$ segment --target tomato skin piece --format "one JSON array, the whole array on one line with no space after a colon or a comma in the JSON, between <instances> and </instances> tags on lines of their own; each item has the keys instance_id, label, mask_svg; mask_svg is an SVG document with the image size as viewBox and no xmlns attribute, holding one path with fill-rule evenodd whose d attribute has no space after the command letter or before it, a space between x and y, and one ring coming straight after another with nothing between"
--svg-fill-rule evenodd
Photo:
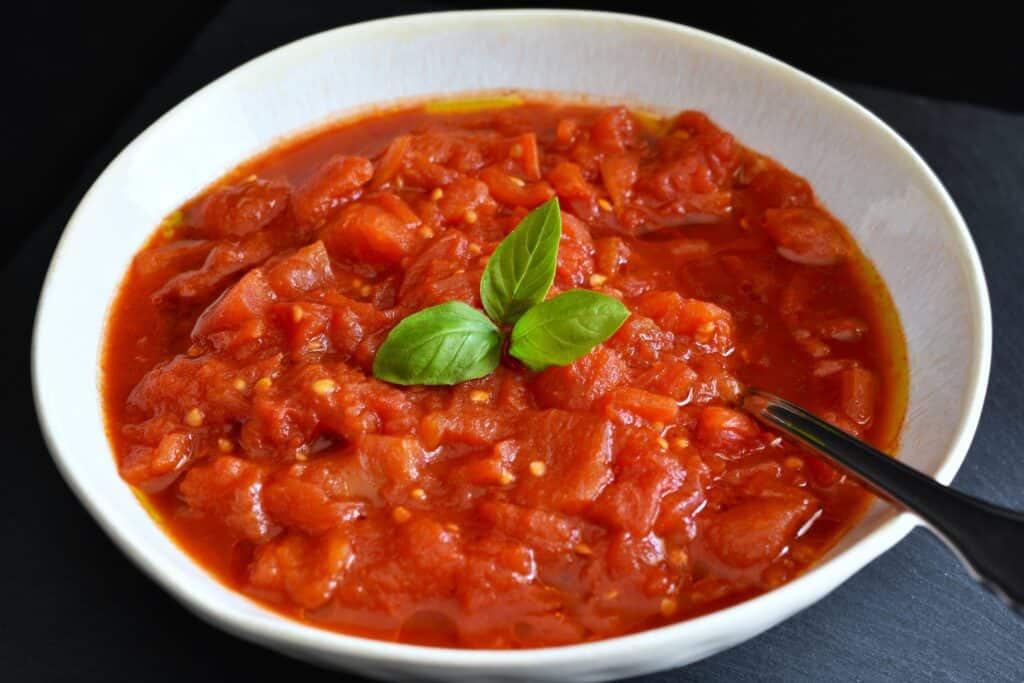
<instances>
[{"instance_id":1,"label":"tomato skin piece","mask_svg":"<svg viewBox=\"0 0 1024 683\"><path fill-rule=\"evenodd\" d=\"M670 331L663 329L650 318L635 314L638 306L634 303L634 313L605 344L618 351L620 355L645 368L656 362L671 349L675 342L675 337Z\"/></svg>"},{"instance_id":2,"label":"tomato skin piece","mask_svg":"<svg viewBox=\"0 0 1024 683\"><path fill-rule=\"evenodd\" d=\"M331 309L329 332L331 348L352 358L357 356L362 344L394 321L393 313L378 310L372 303L359 301L336 293L332 293L325 297L325 305Z\"/></svg>"},{"instance_id":3,"label":"tomato skin piece","mask_svg":"<svg viewBox=\"0 0 1024 683\"><path fill-rule=\"evenodd\" d=\"M393 436L374 434L369 434L362 437L356 445L357 455L395 486L406 486L415 482L420 476L422 467L426 464L427 456L423 447L415 438L404 436Z\"/></svg>"},{"instance_id":4,"label":"tomato skin piece","mask_svg":"<svg viewBox=\"0 0 1024 683\"><path fill-rule=\"evenodd\" d=\"M302 303L304 304L275 304L269 313L276 325L285 335L290 357L294 360L301 362L307 358L332 350L330 342L333 311L330 307L318 304Z\"/></svg>"},{"instance_id":5,"label":"tomato skin piece","mask_svg":"<svg viewBox=\"0 0 1024 683\"><path fill-rule=\"evenodd\" d=\"M470 242L461 231L452 228L411 260L406 267L397 295L398 302L404 307L415 310L444 301L440 299L439 290L444 289L440 283L454 284L460 275L465 275L471 268L472 255L469 250ZM478 285L473 296L478 296Z\"/></svg>"}]
</instances>

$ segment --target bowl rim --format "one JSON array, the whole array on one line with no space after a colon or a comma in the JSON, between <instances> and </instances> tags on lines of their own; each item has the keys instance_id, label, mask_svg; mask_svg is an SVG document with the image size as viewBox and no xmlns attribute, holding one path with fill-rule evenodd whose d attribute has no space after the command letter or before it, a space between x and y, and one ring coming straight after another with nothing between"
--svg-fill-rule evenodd
<instances>
[{"instance_id":1,"label":"bowl rim","mask_svg":"<svg viewBox=\"0 0 1024 683\"><path fill-rule=\"evenodd\" d=\"M212 81L169 109L127 145L95 180L68 221L49 264L37 308L32 338L31 369L35 406L44 439L60 474L87 510L122 552L186 608L232 633L250 641L271 641L329 653L392 663L443 666L450 670L472 670L483 667L499 667L512 674L546 665L582 664L649 650L660 643L683 642L697 634L718 632L732 623L757 622L755 615L769 610L788 614L786 606L801 602L797 597L804 592L824 596L905 536L920 521L906 513L896 515L846 549L823 560L797 578L777 588L727 608L681 622L603 640L528 650L528 658L519 650L465 649L412 645L343 634L296 621L265 609L254 615L236 612L193 595L174 572L153 560L94 499L98 492L88 490L75 476L69 455L50 430L50 415L41 378L40 332L51 300L56 296L51 281L64 256L70 233L84 228L80 218L113 168L123 162L126 151L148 137L157 135L180 110L209 91L241 76L241 72L266 67L287 55L312 52L320 45L357 33L420 24L440 25L509 19L566 20L585 18L612 26L624 26L671 31L718 56L754 62L848 110L871 130L903 153L923 180L954 229L957 252L968 283L975 354L970 360L966 401L961 410L955 437L934 479L948 485L963 462L980 417L991 365L992 327L990 302L981 262L963 217L935 173L909 144L877 116L831 86L779 60L734 41L678 23L625 13L551 9L512 9L455 11L404 15L341 26L306 36L261 54Z\"/></svg>"}]
</instances>

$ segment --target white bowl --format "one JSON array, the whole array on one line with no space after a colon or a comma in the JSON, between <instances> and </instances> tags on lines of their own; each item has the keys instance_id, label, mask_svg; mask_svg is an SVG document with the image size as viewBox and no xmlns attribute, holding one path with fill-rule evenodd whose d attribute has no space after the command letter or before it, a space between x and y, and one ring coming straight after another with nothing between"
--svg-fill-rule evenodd
<instances>
[{"instance_id":1,"label":"white bowl","mask_svg":"<svg viewBox=\"0 0 1024 683\"><path fill-rule=\"evenodd\" d=\"M911 388L901 453L902 460L947 484L958 469L977 424L989 370L991 338L990 310L981 266L965 224L943 187L918 155L879 119L830 87L764 55L712 35L662 21L612 14L558 11L491 11L408 16L335 29L285 46L236 69L175 107L128 146L99 177L69 221L52 261L38 309L33 350L34 390L43 430L60 471L86 507L126 554L184 605L226 631L297 657L382 678L601 680L683 665L744 641L814 603L904 536L915 521L878 503L821 563L798 579L755 599L690 621L600 642L524 652L455 650L394 644L335 634L279 617L220 584L195 564L155 525L119 477L105 435L98 385L100 344L109 305L131 258L162 217L226 171L278 139L362 105L414 96L505 87L581 93L666 108L702 109L742 141L809 179L825 204L843 221L886 280L901 314L909 349Z\"/></svg>"}]
</instances>

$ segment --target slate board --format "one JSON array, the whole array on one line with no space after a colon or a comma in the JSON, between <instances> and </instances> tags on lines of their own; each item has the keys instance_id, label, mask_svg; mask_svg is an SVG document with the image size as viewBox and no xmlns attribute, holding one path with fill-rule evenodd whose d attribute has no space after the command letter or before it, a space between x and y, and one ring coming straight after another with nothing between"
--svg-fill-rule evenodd
<instances>
[{"instance_id":1,"label":"slate board","mask_svg":"<svg viewBox=\"0 0 1024 683\"><path fill-rule=\"evenodd\" d=\"M203 623L175 603L116 550L63 484L42 442L32 406L27 354L36 300L55 241L82 194L115 154L157 117L193 91L246 60L290 40L352 20L432 9L431 2L375 3L375 13L336 9L232 2L197 34L174 67L155 81L132 112L121 121L66 197L55 197L51 213L0 270L0 290L6 293L5 324L0 327L0 347L7 362L0 370L0 387L9 435L0 487L0 584L4 592L0 639L0 678L11 681L205 681L287 679L307 682L347 680L344 675L320 670L242 642ZM1024 622L971 582L947 551L920 529L821 602L756 639L687 668L636 679L650 682L687 681L1024 681ZM1024 361L1018 347L1024 326L1024 117L962 104L926 99L840 82L838 87L891 124L924 156L948 188L968 222L982 258L993 303L995 338L991 381L978 434L955 486L991 500L1024 508Z\"/></svg>"}]
</instances>

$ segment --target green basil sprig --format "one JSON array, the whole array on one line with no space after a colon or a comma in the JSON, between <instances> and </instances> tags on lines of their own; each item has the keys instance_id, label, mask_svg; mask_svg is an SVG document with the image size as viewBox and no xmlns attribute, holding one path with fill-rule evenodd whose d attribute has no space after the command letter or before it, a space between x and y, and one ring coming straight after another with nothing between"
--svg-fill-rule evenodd
<instances>
[{"instance_id":1,"label":"green basil sprig","mask_svg":"<svg viewBox=\"0 0 1024 683\"><path fill-rule=\"evenodd\" d=\"M610 296L587 290L576 289L564 292L531 308L518 321L512 331L509 353L532 370L542 370L548 367L568 364L588 353L598 344L611 336L629 316L629 310L622 302Z\"/></svg>"},{"instance_id":2,"label":"green basil sprig","mask_svg":"<svg viewBox=\"0 0 1024 683\"><path fill-rule=\"evenodd\" d=\"M403 319L390 333L378 350L373 366L375 377L395 384L452 385L487 375L498 366L505 335L499 325L511 328L509 353L533 371L571 363L611 336L630 315L626 306L613 297L587 290L570 290L544 301L554 279L561 233L561 215L557 198L553 198L527 215L493 252L482 277L480 292L486 314L461 302L451 301L421 310Z\"/></svg>"},{"instance_id":3,"label":"green basil sprig","mask_svg":"<svg viewBox=\"0 0 1024 683\"><path fill-rule=\"evenodd\" d=\"M403 319L389 334L378 350L373 366L373 373L377 378L396 384L448 385L484 376L493 371L500 360L502 337L500 330L480 311L462 302L452 301L421 310Z\"/></svg>"},{"instance_id":4,"label":"green basil sprig","mask_svg":"<svg viewBox=\"0 0 1024 683\"><path fill-rule=\"evenodd\" d=\"M517 226L498 246L490 257L481 279L480 292L484 309L491 318L502 325L512 325L530 308L543 301L554 280L556 270L558 249L561 236L561 216L557 198L553 198L532 211Z\"/></svg>"}]
</instances>

